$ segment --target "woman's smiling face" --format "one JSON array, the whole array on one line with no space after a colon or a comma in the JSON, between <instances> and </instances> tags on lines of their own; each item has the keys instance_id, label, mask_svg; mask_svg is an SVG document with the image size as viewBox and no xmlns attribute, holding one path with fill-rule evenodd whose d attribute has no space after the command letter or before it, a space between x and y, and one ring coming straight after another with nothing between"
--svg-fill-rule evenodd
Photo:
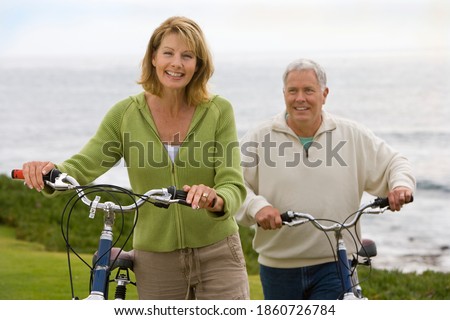
<instances>
[{"instance_id":1,"label":"woman's smiling face","mask_svg":"<svg viewBox=\"0 0 450 320\"><path fill-rule=\"evenodd\" d=\"M152 64L156 68L156 72L159 80L163 86L165 90L184 90L191 80L197 68L197 59L195 54L187 45L177 33L170 33L164 37L152 60Z\"/></svg>"}]
</instances>

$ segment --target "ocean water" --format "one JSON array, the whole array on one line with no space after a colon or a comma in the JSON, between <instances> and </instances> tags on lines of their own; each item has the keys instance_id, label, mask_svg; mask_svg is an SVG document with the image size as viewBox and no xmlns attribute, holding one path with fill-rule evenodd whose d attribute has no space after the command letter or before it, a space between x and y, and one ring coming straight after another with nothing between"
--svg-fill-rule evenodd
<instances>
[{"instance_id":1,"label":"ocean water","mask_svg":"<svg viewBox=\"0 0 450 320\"><path fill-rule=\"evenodd\" d=\"M365 217L363 221L363 235L376 241L379 255L373 260L376 267L421 272L425 270L450 271L450 169L448 163L450 156L450 54L443 52L421 52L385 53L367 54L317 54L313 58L323 65L327 71L330 92L325 107L328 111L363 123L411 160L418 182L414 203L408 205L399 213L386 213L381 216ZM0 59L0 173L6 174L30 160L44 160L61 161L78 151L95 131L105 112L117 101L143 90L135 83L139 76L139 57L95 58L4 58ZM297 57L281 54L269 56L262 55L241 57L223 56L216 59L216 70L210 84L212 92L220 94L233 103L239 136L255 125L284 109L281 76L287 63ZM123 165L118 165L97 181L129 186ZM365 195L364 202L371 196Z\"/></svg>"}]
</instances>

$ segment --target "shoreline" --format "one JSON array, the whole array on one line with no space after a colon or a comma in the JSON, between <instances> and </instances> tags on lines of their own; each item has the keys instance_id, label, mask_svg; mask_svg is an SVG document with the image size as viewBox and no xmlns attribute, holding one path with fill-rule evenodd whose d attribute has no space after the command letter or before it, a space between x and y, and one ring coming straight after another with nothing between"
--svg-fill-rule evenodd
<instances>
[{"instance_id":1,"label":"shoreline","mask_svg":"<svg viewBox=\"0 0 450 320\"><path fill-rule=\"evenodd\" d=\"M372 267L376 269L393 271L396 270L405 273L414 273L421 274L424 272L429 271L443 273L450 273L450 252L446 252L441 254L415 255L411 254L387 256L383 255L374 257L372 261Z\"/></svg>"}]
</instances>

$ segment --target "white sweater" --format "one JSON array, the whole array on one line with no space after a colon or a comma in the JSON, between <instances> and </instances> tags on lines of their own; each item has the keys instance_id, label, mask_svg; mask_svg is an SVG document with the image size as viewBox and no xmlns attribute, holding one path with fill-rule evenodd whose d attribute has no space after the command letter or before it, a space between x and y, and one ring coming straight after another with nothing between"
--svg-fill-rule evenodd
<instances>
[{"instance_id":1,"label":"white sweater","mask_svg":"<svg viewBox=\"0 0 450 320\"><path fill-rule=\"evenodd\" d=\"M315 218L323 218L343 222L348 216L359 208L362 196L364 191L376 196L386 196L388 191L398 186L405 186L414 190L415 182L409 161L362 125L323 112L323 121L308 151L304 151L303 147L295 133L287 126L284 112L247 133L241 140L242 165L247 189L247 197L236 217L239 223L244 226L255 225L254 217L261 208L270 205L277 208L282 212L290 210L312 214ZM259 255L258 262L269 267L287 268L309 266L334 261L333 251L326 235L308 223L297 227L284 226L277 230L267 230L257 227L253 245ZM350 258L357 248L349 233L344 232L344 237ZM335 246L334 233L328 233L331 243ZM360 225L357 230L360 237Z\"/></svg>"}]
</instances>

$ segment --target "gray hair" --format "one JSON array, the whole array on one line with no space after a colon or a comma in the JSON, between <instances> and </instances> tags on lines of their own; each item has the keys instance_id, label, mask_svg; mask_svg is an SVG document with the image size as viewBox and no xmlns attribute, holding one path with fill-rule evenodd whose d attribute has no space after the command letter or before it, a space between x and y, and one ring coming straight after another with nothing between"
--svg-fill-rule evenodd
<instances>
[{"instance_id":1,"label":"gray hair","mask_svg":"<svg viewBox=\"0 0 450 320\"><path fill-rule=\"evenodd\" d=\"M283 83L285 87L287 79L289 73L293 71L312 70L314 71L317 77L320 86L322 90L325 90L327 83L327 79L326 74L323 68L317 63L311 60L307 59L298 59L293 61L287 66L285 71L283 75Z\"/></svg>"}]
</instances>

